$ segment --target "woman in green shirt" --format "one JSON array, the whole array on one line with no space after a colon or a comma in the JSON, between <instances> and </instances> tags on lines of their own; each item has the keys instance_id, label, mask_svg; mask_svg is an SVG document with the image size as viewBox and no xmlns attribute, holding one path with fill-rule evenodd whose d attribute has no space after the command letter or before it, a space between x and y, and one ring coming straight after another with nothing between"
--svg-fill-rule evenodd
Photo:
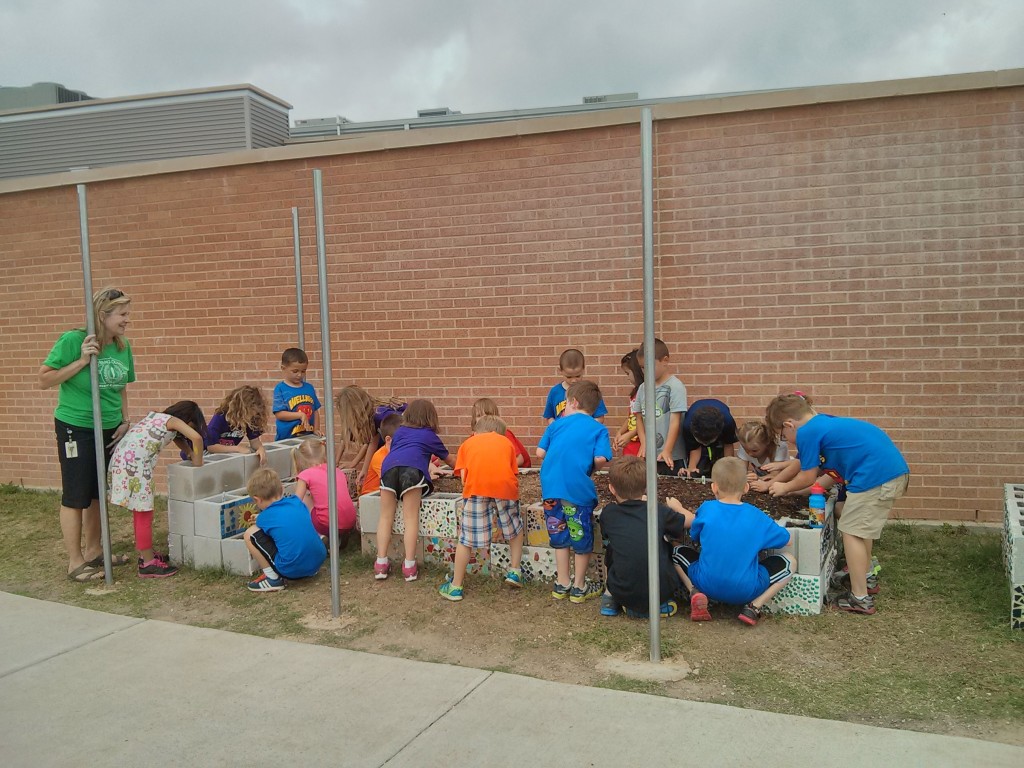
<instances>
[{"instance_id":1,"label":"woman in green shirt","mask_svg":"<svg viewBox=\"0 0 1024 768\"><path fill-rule=\"evenodd\" d=\"M59 386L58 404L54 414L55 428L62 480L60 523L68 559L68 578L77 582L86 582L103 577L102 550L97 481L91 382L89 369L91 356L97 357L103 439L108 460L112 448L128 430L126 385L136 380L130 344L124 337L130 314L130 299L118 289L106 289L94 294L93 301L96 335L87 335L84 329L71 330L61 335L38 371L41 389ZM124 556L112 557L114 565L123 565L130 561Z\"/></svg>"}]
</instances>

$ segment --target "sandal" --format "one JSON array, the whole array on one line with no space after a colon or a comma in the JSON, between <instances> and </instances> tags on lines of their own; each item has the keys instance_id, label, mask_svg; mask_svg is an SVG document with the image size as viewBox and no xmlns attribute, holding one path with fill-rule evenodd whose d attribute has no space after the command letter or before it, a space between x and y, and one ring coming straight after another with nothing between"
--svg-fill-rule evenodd
<instances>
[{"instance_id":1,"label":"sandal","mask_svg":"<svg viewBox=\"0 0 1024 768\"><path fill-rule=\"evenodd\" d=\"M111 565L114 567L118 567L127 565L131 562L131 558L129 556L121 554L111 554ZM94 568L98 568L102 569L104 565L103 555L101 554L95 558L86 562L85 564Z\"/></svg>"},{"instance_id":2,"label":"sandal","mask_svg":"<svg viewBox=\"0 0 1024 768\"><path fill-rule=\"evenodd\" d=\"M103 578L105 574L102 570L98 570L89 563L84 563L67 574L67 578L72 581L78 583L86 583Z\"/></svg>"}]
</instances>

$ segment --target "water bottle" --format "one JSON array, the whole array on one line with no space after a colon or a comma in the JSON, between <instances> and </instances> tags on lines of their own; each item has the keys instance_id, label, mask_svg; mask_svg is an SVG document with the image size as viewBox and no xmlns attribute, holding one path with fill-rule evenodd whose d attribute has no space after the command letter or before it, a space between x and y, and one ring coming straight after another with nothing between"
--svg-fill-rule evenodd
<instances>
[{"instance_id":1,"label":"water bottle","mask_svg":"<svg viewBox=\"0 0 1024 768\"><path fill-rule=\"evenodd\" d=\"M815 483L810 490L808 517L811 528L821 528L824 524L826 500L825 502L825 489L817 483Z\"/></svg>"}]
</instances>

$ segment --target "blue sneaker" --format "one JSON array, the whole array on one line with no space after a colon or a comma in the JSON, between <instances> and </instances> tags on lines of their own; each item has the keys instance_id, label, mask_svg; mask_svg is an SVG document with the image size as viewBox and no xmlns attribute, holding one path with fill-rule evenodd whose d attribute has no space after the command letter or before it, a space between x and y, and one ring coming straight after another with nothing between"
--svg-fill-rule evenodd
<instances>
[{"instance_id":1,"label":"blue sneaker","mask_svg":"<svg viewBox=\"0 0 1024 768\"><path fill-rule=\"evenodd\" d=\"M569 596L570 592L570 586L564 586L555 581L552 589L551 596L555 599L561 600Z\"/></svg>"},{"instance_id":2,"label":"blue sneaker","mask_svg":"<svg viewBox=\"0 0 1024 768\"><path fill-rule=\"evenodd\" d=\"M247 587L249 591L260 592L264 592L281 591L285 589L285 582L283 577L276 579L269 579L266 575L261 573L258 578L248 583Z\"/></svg>"},{"instance_id":3,"label":"blue sneaker","mask_svg":"<svg viewBox=\"0 0 1024 768\"><path fill-rule=\"evenodd\" d=\"M463 600L463 587L455 587L451 581L445 581L439 588L439 594L446 599L455 602Z\"/></svg>"},{"instance_id":4,"label":"blue sneaker","mask_svg":"<svg viewBox=\"0 0 1024 768\"><path fill-rule=\"evenodd\" d=\"M510 569L507 573L504 580L506 584L519 588L523 587L523 578L520 570L516 569Z\"/></svg>"},{"instance_id":5,"label":"blue sneaker","mask_svg":"<svg viewBox=\"0 0 1024 768\"><path fill-rule=\"evenodd\" d=\"M602 595L601 599L600 612L601 615L610 617L617 616L622 609L612 595L606 593Z\"/></svg>"},{"instance_id":6,"label":"blue sneaker","mask_svg":"<svg viewBox=\"0 0 1024 768\"><path fill-rule=\"evenodd\" d=\"M661 604L659 608L660 617L667 618L675 615L678 611L678 605L674 599ZM649 619L649 614L645 612L640 612L625 608L624 610L628 617L638 619Z\"/></svg>"}]
</instances>

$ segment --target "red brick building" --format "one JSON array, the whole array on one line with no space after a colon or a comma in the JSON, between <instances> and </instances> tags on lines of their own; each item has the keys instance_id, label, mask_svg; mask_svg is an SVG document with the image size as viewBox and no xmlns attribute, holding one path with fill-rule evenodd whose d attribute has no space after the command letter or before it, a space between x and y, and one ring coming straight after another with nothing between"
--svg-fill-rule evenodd
<instances>
[{"instance_id":1,"label":"red brick building","mask_svg":"<svg viewBox=\"0 0 1024 768\"><path fill-rule=\"evenodd\" d=\"M627 387L617 361L642 338L639 107L495 124L400 132L0 182L0 283L5 298L0 345L8 364L0 374L0 481L47 487L60 484L51 425L56 392L37 390L36 370L60 331L84 323L76 183L87 182L94 285L119 287L134 297L131 334L140 380L129 389L133 418L187 396L211 410L228 389L245 381L273 388L282 348L296 343L291 207L300 207L310 380L322 389L311 170L323 169L334 384L360 383L374 394L432 398L440 409L443 437L455 445L466 435L472 399L491 395L524 443L534 446L542 430L541 412L563 348L576 345L587 353L587 374L603 387L613 427L625 416ZM811 392L822 411L871 420L889 431L906 455L915 476L900 515L945 520L998 520L1004 481L1020 481L1024 426L1021 348L1024 335L1024 69L1003 72L805 89L658 104L654 108L654 226L657 332L670 345L673 367L693 399L712 395L728 402L739 419L760 417L773 394L797 388Z\"/></svg>"}]
</instances>

